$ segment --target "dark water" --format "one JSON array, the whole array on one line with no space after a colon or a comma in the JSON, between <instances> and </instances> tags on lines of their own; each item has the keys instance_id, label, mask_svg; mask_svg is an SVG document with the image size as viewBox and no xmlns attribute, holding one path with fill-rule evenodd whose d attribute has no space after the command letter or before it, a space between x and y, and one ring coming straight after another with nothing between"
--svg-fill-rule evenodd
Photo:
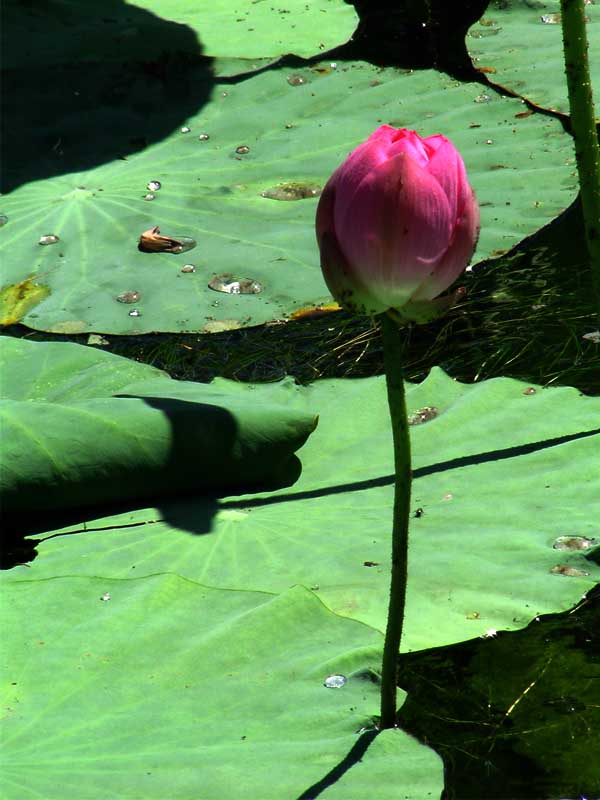
<instances>
[{"instance_id":1,"label":"dark water","mask_svg":"<svg viewBox=\"0 0 600 800\"><path fill-rule=\"evenodd\" d=\"M569 611L535 618L524 630L498 633L495 637L477 639L450 646L402 656L400 685L410 694L399 713L402 727L438 752L445 763L445 790L441 800L552 800L560 798L596 800L600 797L600 584ZM597 550L588 557L597 559L600 555Z\"/></svg>"}]
</instances>

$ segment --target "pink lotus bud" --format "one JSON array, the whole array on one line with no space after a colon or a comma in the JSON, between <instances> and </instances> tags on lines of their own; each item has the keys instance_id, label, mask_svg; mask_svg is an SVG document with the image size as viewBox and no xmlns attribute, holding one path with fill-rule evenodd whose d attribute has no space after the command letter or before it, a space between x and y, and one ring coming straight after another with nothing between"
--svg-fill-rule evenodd
<instances>
[{"instance_id":1,"label":"pink lotus bud","mask_svg":"<svg viewBox=\"0 0 600 800\"><path fill-rule=\"evenodd\" d=\"M354 150L330 178L320 198L316 220L316 229L324 278L335 299L346 309L363 314L379 314L393 308L408 320L424 321L435 316L434 310L445 298L435 302L435 298L452 284L469 263L476 246L479 228L479 207L467 179L464 161L451 142L440 134L422 139L416 132L384 125L375 130L368 139Z\"/></svg>"}]
</instances>

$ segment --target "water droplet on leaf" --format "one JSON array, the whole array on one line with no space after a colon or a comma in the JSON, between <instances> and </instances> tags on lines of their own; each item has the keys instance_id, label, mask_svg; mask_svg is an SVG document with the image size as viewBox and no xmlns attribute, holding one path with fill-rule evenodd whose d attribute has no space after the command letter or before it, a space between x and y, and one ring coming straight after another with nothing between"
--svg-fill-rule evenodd
<instances>
[{"instance_id":1,"label":"water droplet on leaf","mask_svg":"<svg viewBox=\"0 0 600 800\"><path fill-rule=\"evenodd\" d=\"M590 573L586 571L575 568L565 564L561 564L555 566L550 569L550 573L570 577L579 577L588 576Z\"/></svg>"},{"instance_id":2,"label":"water droplet on leaf","mask_svg":"<svg viewBox=\"0 0 600 800\"><path fill-rule=\"evenodd\" d=\"M334 688L338 689L343 687L347 683L347 679L345 676L338 674L333 674L326 677L323 685L327 688Z\"/></svg>"},{"instance_id":3,"label":"water droplet on leaf","mask_svg":"<svg viewBox=\"0 0 600 800\"><path fill-rule=\"evenodd\" d=\"M199 135L198 139L201 141L206 141L210 139L210 138L209 134L205 133L203 133Z\"/></svg>"},{"instance_id":4,"label":"water droplet on leaf","mask_svg":"<svg viewBox=\"0 0 600 800\"><path fill-rule=\"evenodd\" d=\"M59 241L59 237L54 234L47 234L40 237L39 242L40 245L49 245L57 243Z\"/></svg>"},{"instance_id":5,"label":"water droplet on leaf","mask_svg":"<svg viewBox=\"0 0 600 800\"><path fill-rule=\"evenodd\" d=\"M245 145L241 145L237 147L236 146L235 152L238 154L242 155L246 154L250 152L250 150L249 146Z\"/></svg>"},{"instance_id":6,"label":"water droplet on leaf","mask_svg":"<svg viewBox=\"0 0 600 800\"><path fill-rule=\"evenodd\" d=\"M559 536L553 544L553 548L559 550L568 550L572 551L583 550L587 550L595 546L597 540L581 536L568 536Z\"/></svg>"},{"instance_id":7,"label":"water droplet on leaf","mask_svg":"<svg viewBox=\"0 0 600 800\"><path fill-rule=\"evenodd\" d=\"M523 396L524 395L532 395L536 394L536 389L533 387L529 387L522 391Z\"/></svg>"},{"instance_id":8,"label":"water droplet on leaf","mask_svg":"<svg viewBox=\"0 0 600 800\"><path fill-rule=\"evenodd\" d=\"M182 126L184 127L181 127L180 131L182 134L186 134L190 132L191 132L191 128L187 126Z\"/></svg>"},{"instance_id":9,"label":"water droplet on leaf","mask_svg":"<svg viewBox=\"0 0 600 800\"><path fill-rule=\"evenodd\" d=\"M134 317L139 317L141 316L141 312L137 309L133 309L129 312L129 316Z\"/></svg>"},{"instance_id":10,"label":"water droplet on leaf","mask_svg":"<svg viewBox=\"0 0 600 800\"><path fill-rule=\"evenodd\" d=\"M195 265L190 264L186 264L181 268L181 272L184 273L191 273L195 272L196 268Z\"/></svg>"},{"instance_id":11,"label":"water droplet on leaf","mask_svg":"<svg viewBox=\"0 0 600 800\"><path fill-rule=\"evenodd\" d=\"M148 193L142 197L146 201L151 201L155 199L156 195L151 193Z\"/></svg>"},{"instance_id":12,"label":"water droplet on leaf","mask_svg":"<svg viewBox=\"0 0 600 800\"><path fill-rule=\"evenodd\" d=\"M160 181L156 181L152 180L154 181L149 181L147 185L147 189L153 192L156 191L160 190L162 185Z\"/></svg>"},{"instance_id":13,"label":"water droplet on leaf","mask_svg":"<svg viewBox=\"0 0 600 800\"><path fill-rule=\"evenodd\" d=\"M141 297L141 292L133 290L131 291L127 291L120 294L115 298L119 302L127 304L131 304L139 301Z\"/></svg>"},{"instance_id":14,"label":"water droplet on leaf","mask_svg":"<svg viewBox=\"0 0 600 800\"><path fill-rule=\"evenodd\" d=\"M4 214L0 214L0 227L3 227L8 221L8 217L5 215Z\"/></svg>"},{"instance_id":15,"label":"water droplet on leaf","mask_svg":"<svg viewBox=\"0 0 600 800\"><path fill-rule=\"evenodd\" d=\"M288 76L287 81L289 85L293 86L297 86L302 85L306 83L306 78L298 74L295 74Z\"/></svg>"},{"instance_id":16,"label":"water droplet on leaf","mask_svg":"<svg viewBox=\"0 0 600 800\"><path fill-rule=\"evenodd\" d=\"M417 425L422 424L431 420L438 416L439 410L435 407L431 407L427 406L422 408L408 416L408 425Z\"/></svg>"},{"instance_id":17,"label":"water droplet on leaf","mask_svg":"<svg viewBox=\"0 0 600 800\"><path fill-rule=\"evenodd\" d=\"M491 101L491 96L484 93L481 93L474 98L474 102L479 104L480 103L487 103Z\"/></svg>"},{"instance_id":18,"label":"water droplet on leaf","mask_svg":"<svg viewBox=\"0 0 600 800\"><path fill-rule=\"evenodd\" d=\"M208 284L209 288L221 292L232 294L259 294L263 289L262 285L258 281L251 279L237 279L232 274L224 274L213 276Z\"/></svg>"},{"instance_id":19,"label":"water droplet on leaf","mask_svg":"<svg viewBox=\"0 0 600 800\"><path fill-rule=\"evenodd\" d=\"M110 593L107 592L102 595L101 594L100 600L106 602L111 600L111 596Z\"/></svg>"}]
</instances>

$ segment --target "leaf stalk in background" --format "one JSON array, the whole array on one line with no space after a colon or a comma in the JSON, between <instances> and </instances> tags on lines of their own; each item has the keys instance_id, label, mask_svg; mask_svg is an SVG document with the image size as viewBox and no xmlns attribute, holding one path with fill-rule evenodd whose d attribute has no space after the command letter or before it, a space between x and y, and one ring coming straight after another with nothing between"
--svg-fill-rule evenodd
<instances>
[{"instance_id":1,"label":"leaf stalk in background","mask_svg":"<svg viewBox=\"0 0 600 800\"><path fill-rule=\"evenodd\" d=\"M396 722L396 703L398 658L403 626L407 581L409 516L412 476L410 443L402 369L403 333L390 315L383 313L380 317L388 400L392 425L395 475L393 517L391 571L389 606L382 664L380 729L393 728Z\"/></svg>"},{"instance_id":2,"label":"leaf stalk in background","mask_svg":"<svg viewBox=\"0 0 600 800\"><path fill-rule=\"evenodd\" d=\"M561 0L561 13L566 77L568 89L571 123L575 146L585 230L598 316L600 324L600 148L598 142L588 56L588 44L583 0Z\"/></svg>"}]
</instances>

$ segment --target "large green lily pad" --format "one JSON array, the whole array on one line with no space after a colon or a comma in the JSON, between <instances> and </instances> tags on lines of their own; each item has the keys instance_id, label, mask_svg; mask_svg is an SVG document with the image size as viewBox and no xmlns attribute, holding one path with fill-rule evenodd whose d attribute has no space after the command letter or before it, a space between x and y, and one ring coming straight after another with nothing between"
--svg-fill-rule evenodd
<instances>
[{"instance_id":1,"label":"large green lily pad","mask_svg":"<svg viewBox=\"0 0 600 800\"><path fill-rule=\"evenodd\" d=\"M0 472L0 505L3 512L18 514L79 507L193 491L284 486L294 482L301 468L295 453L318 423L316 415L262 402L221 392L206 384L170 381L156 370L102 354L75 345L65 348L58 344L41 347L22 339L3 339L0 360L0 421L3 435L3 466ZM147 378L122 388L123 379L137 374Z\"/></svg>"},{"instance_id":2,"label":"large green lily pad","mask_svg":"<svg viewBox=\"0 0 600 800\"><path fill-rule=\"evenodd\" d=\"M20 321L34 329L63 333L104 332L133 334L154 331L216 331L259 324L287 316L304 306L330 301L322 278L313 230L317 191L349 151L381 123L414 128L424 135L441 131L452 139L463 154L482 208L482 232L476 258L481 260L506 250L556 216L573 199L575 188L572 143L557 121L537 115L521 117L522 105L516 100L484 93L479 84L459 84L433 70L406 75L357 63L304 71L273 70L233 85L215 85L210 103L167 138L124 160L117 160L93 170L29 184L3 198L1 211L9 218L0 233L5 293L0 322ZM190 236L198 242L196 248L179 254L139 252L139 235L155 226L168 237ZM207 287L216 276L221 287L234 279L247 280L259 293L231 294ZM36 292L37 305L22 305L28 291ZM273 199L266 194L306 196L300 200ZM40 238L51 234L60 238L54 244L39 244ZM195 266L195 272L181 272L186 263ZM153 181L161 182L159 190L146 188ZM10 305L15 295L21 299L17 309ZM125 303L116 299L125 294L133 302Z\"/></svg>"},{"instance_id":3,"label":"large green lily pad","mask_svg":"<svg viewBox=\"0 0 600 800\"><path fill-rule=\"evenodd\" d=\"M463 386L435 369L423 384L408 386L408 403L411 414L434 407L438 416L412 427L415 476L412 519L405 649L418 649L460 641L493 629L513 629L525 625L534 615L569 608L600 575L600 568L581 551L555 550L556 540L563 536L597 539L600 498L597 468L598 400L568 388L536 389L509 378ZM61 529L48 517L46 529L63 535L44 536L32 565L14 568L7 580L33 580L68 574L124 579L168 571L214 587L279 593L298 583L312 589L332 611L384 630L388 587L390 514L392 499L390 434L383 377L349 381L330 380L299 388L291 380L269 385L242 385L217 379L213 388L250 398L256 403L274 402L296 410L319 412L320 425L300 452L304 470L295 487L267 494L172 503L96 519Z\"/></svg>"},{"instance_id":4,"label":"large green lily pad","mask_svg":"<svg viewBox=\"0 0 600 800\"><path fill-rule=\"evenodd\" d=\"M239 794L249 798L296 798L342 760L378 708L378 687L368 679L367 666L378 659L381 635L368 627L333 615L307 590L298 587L275 597L263 593L213 589L175 575L165 573L151 577L110 580L106 577L59 577L51 581L14 582L5 596L2 627L5 647L10 647L10 665L3 670L3 797L9 800L40 796L50 800L76 795L85 800L101 797L188 798L194 796L215 800ZM390 731L376 740L360 762L329 795L369 800L374 790L380 798L437 796L441 788L441 762L434 753L400 731ZM341 689L326 689L322 683L331 672L343 673L349 680Z\"/></svg>"},{"instance_id":5,"label":"large green lily pad","mask_svg":"<svg viewBox=\"0 0 600 800\"><path fill-rule=\"evenodd\" d=\"M504 0L491 3L485 16L471 27L467 39L468 48L476 66L486 68L491 81L500 85L542 107L569 114L569 107L564 65L560 4L560 0L550 0L527 2L520 0ZM600 17L597 9L592 4L586 5L585 13L588 20L587 32L590 48L590 66L593 86L600 92Z\"/></svg>"},{"instance_id":6,"label":"large green lily pad","mask_svg":"<svg viewBox=\"0 0 600 800\"><path fill-rule=\"evenodd\" d=\"M195 498L99 517L80 511L81 522L60 528L49 514L43 535L28 540L37 547L37 557L2 574L3 632L10 658L3 675L5 797L58 797L72 790L85 799L102 795L186 798L200 787L208 800L227 796L233 785L248 796L306 798L329 777L331 798L434 797L441 791L441 764L435 755L396 730L379 735L357 761L361 741L357 734L378 710L377 680L387 602L391 500L391 446L384 379L322 381L303 388L290 381L252 386L217 379L210 388L259 405L276 402L295 413L320 412L320 426L301 451L304 471L295 487L266 494ZM566 388L541 390L507 378L466 386L435 370L423 384L407 386L415 466L405 650L430 647L525 626L537 614L569 608L600 576L596 550L557 550L554 545L596 537L600 494L596 472L598 400ZM56 397L67 403L88 395L93 381L122 394L153 383L155 392L174 383L147 367L132 365L131 375L120 358L73 345L35 343L14 370L24 386L19 399ZM322 683L332 673L348 678L342 689L327 689ZM81 377L51 367L68 364L76 351ZM35 363L48 364L35 381Z\"/></svg>"}]
</instances>

